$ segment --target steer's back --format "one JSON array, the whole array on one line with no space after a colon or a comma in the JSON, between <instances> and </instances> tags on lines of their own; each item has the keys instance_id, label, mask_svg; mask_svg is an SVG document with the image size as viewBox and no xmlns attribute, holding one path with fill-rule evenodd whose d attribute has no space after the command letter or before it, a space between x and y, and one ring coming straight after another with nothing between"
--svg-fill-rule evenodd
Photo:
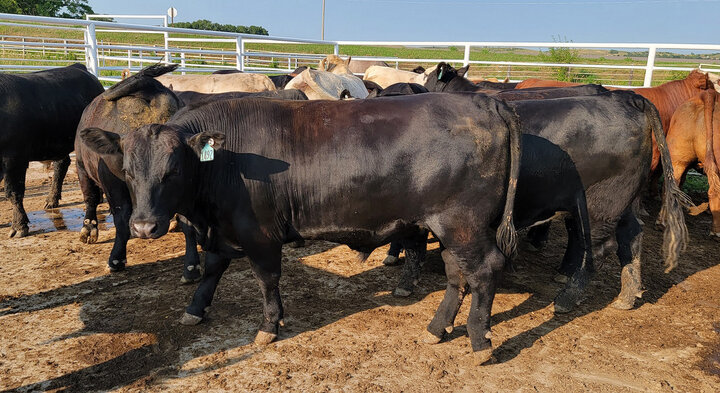
<instances>
[{"instance_id":1,"label":"steer's back","mask_svg":"<svg viewBox=\"0 0 720 393\"><path fill-rule=\"evenodd\" d=\"M416 96L380 98L374 100L293 102L249 99L223 101L191 111L172 121L192 133L208 130L223 130L226 134L226 151L219 151L213 163L205 163L208 175L202 177L218 179L212 188L218 198L223 197L242 181L251 199L255 212L266 212L269 216L284 215L305 236L313 237L330 228L346 233L345 229L334 227L337 223L379 231L384 230L373 226L377 223L420 221L453 205L471 204L493 216L498 216L504 202L508 165L508 122L503 116L510 116L509 110L499 101L479 95L424 94ZM230 184L224 189L220 183Z\"/></svg>"}]
</instances>

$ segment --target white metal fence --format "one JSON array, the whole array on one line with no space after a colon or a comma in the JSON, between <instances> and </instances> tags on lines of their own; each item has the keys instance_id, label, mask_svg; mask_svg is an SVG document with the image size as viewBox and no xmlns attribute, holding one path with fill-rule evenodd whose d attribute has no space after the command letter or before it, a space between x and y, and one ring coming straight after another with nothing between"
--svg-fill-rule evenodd
<instances>
[{"instance_id":1,"label":"white metal fence","mask_svg":"<svg viewBox=\"0 0 720 393\"><path fill-rule=\"evenodd\" d=\"M705 63L704 67L720 68L720 61L699 59L662 65L657 56L660 50L705 51L720 51L720 45L692 44L584 43L542 42L431 42L323 41L175 28L167 27L167 18L163 16L144 16L160 20L161 26L116 23L93 20L97 17L129 18L138 19L137 15L112 15L90 16L85 20L76 20L8 14L0 14L0 26L12 28L31 28L46 32L43 36L15 35L0 35L0 70L20 72L63 66L75 62L84 62L90 71L104 81L113 82L120 80L120 72L124 69L136 71L152 63L160 62L181 64L176 72L211 72L223 69L236 69L246 72L281 73L290 71L301 65L315 64L327 54L351 52L352 47L365 46L388 48L383 52L390 53L416 48L422 57L423 48L445 48L446 58L424 58L352 56L361 60L382 60L398 68L411 69L417 65L429 66L444 61L458 65L472 64L471 73L515 80L522 80L530 77L553 78L560 69L566 76L574 71L577 80L621 86L638 85L648 86L669 80L668 73L689 71ZM541 50L550 48L647 51L646 58L617 62L602 58L591 61L586 57L575 63L553 62L551 57L545 62L477 60L490 50L510 52L520 50ZM271 46L248 45L249 44L296 44L291 51L270 50ZM142 39L138 37L155 37L151 39Z\"/></svg>"}]
</instances>

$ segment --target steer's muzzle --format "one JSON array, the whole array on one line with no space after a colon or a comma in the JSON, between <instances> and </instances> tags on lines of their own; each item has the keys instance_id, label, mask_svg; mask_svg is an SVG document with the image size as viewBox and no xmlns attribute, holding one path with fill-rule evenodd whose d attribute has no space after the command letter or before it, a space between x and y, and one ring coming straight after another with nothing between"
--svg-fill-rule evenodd
<instances>
[{"instance_id":1,"label":"steer's muzzle","mask_svg":"<svg viewBox=\"0 0 720 393\"><path fill-rule=\"evenodd\" d=\"M138 238L156 238L160 237L163 233L159 229L159 227L156 222L146 221L135 221L131 223L131 231L134 236Z\"/></svg>"}]
</instances>

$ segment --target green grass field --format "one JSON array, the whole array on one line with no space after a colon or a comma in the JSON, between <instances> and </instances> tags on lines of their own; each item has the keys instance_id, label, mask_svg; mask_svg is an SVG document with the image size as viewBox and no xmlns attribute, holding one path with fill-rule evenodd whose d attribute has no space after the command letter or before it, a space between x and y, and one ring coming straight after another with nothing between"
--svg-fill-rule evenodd
<instances>
[{"instance_id":1,"label":"green grass field","mask_svg":"<svg viewBox=\"0 0 720 393\"><path fill-rule=\"evenodd\" d=\"M532 77L587 83L617 84L641 86L644 78L644 70L604 69L573 67L552 67L508 65L474 65L470 69L470 78L493 77L501 79L507 77L516 80ZM542 52L519 48L471 48L470 60L481 61L568 63L577 63L605 65L628 65L645 66L645 60L637 58L636 53L612 51L558 49ZM340 55L417 59L458 59L458 65L464 54L464 47L433 48L360 46L340 46ZM327 54L333 51L333 45L311 44L293 44L247 43L245 51L315 54ZM97 32L98 42L105 44L126 44L161 47L164 43L162 34ZM83 31L40 29L27 26L0 26L0 35L15 36L56 38L72 40L83 40ZM19 51L4 49L2 57L15 59L10 61L0 61L0 64L21 64L26 65L41 64L43 59L52 60L81 61L85 58L82 53L57 54L24 53L22 62L17 61ZM196 58L188 54L186 64L209 64L234 66L234 56L230 52L228 56ZM235 43L221 43L173 42L172 47L216 49L235 51ZM658 58L656 66L691 67L710 60L698 57L696 64L685 59ZM682 78L688 73L675 71L655 71L653 85ZM283 58L269 58L266 65L275 67L285 65L288 61ZM410 69L417 65L432 66L434 62L400 63L401 68ZM121 67L128 62L106 60L100 65ZM170 37L208 38L201 35L180 35L174 34ZM118 75L119 71L103 70L102 76ZM127 56L126 51L113 54L120 57ZM145 52L144 56L158 56L161 54Z\"/></svg>"}]
</instances>

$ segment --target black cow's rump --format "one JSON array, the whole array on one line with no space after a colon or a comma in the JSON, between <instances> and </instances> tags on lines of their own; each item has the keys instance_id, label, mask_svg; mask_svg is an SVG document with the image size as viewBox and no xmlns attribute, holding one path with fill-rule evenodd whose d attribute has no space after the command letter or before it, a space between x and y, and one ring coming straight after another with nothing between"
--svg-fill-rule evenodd
<instances>
[{"instance_id":1,"label":"black cow's rump","mask_svg":"<svg viewBox=\"0 0 720 393\"><path fill-rule=\"evenodd\" d=\"M54 161L54 173L52 186L46 202L46 208L54 208L58 206L63 180L70 163L69 153L73 150L73 140L84 107L105 90L97 79L81 63L65 67L25 74L10 74L0 73L0 112L4 123L0 132L0 175L4 175L5 192L13 207L13 217L10 236L22 237L29 233L28 219L23 206L23 200L25 188L25 175L29 161Z\"/></svg>"}]
</instances>

